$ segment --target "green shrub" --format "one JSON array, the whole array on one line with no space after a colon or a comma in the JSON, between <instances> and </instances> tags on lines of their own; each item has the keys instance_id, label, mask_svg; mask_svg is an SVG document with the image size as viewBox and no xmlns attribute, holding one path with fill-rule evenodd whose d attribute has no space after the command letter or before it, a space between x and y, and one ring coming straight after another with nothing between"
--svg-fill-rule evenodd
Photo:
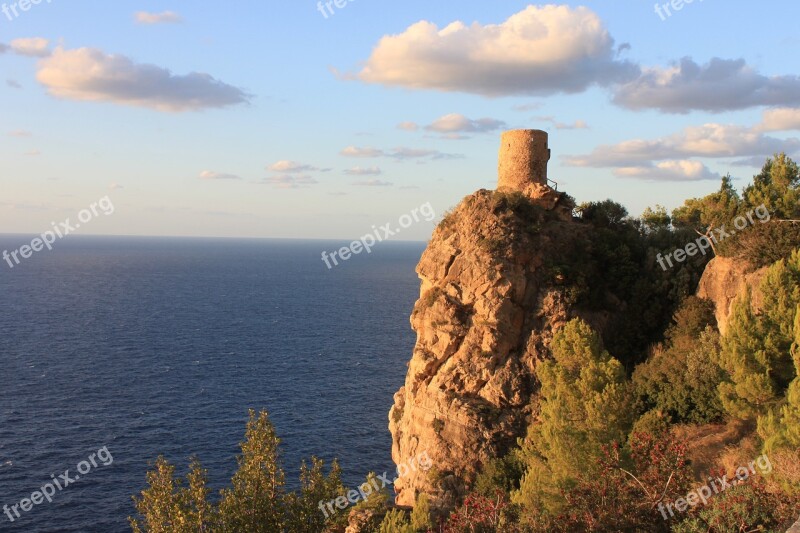
<instances>
[{"instance_id":1,"label":"green shrub","mask_svg":"<svg viewBox=\"0 0 800 533\"><path fill-rule=\"evenodd\" d=\"M486 496L490 496L495 495L498 489L506 493L509 493L519 488L520 481L524 473L524 464L516 451L513 451L504 457L491 459L481 470L476 479L473 489L475 493Z\"/></svg>"},{"instance_id":2,"label":"green shrub","mask_svg":"<svg viewBox=\"0 0 800 533\"><path fill-rule=\"evenodd\" d=\"M425 493L418 495L411 517L411 525L414 531L419 531L426 532L434 527L431 512L429 498Z\"/></svg>"},{"instance_id":3,"label":"green shrub","mask_svg":"<svg viewBox=\"0 0 800 533\"><path fill-rule=\"evenodd\" d=\"M377 533L416 533L415 528L407 522L406 514L401 510L395 509L388 512L381 523Z\"/></svg>"}]
</instances>

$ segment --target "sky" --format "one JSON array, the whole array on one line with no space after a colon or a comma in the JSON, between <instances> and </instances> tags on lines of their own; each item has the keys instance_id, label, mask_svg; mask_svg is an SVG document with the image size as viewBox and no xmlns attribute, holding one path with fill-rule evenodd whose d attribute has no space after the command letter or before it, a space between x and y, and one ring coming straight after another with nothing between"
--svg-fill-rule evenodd
<instances>
[{"instance_id":1,"label":"sky","mask_svg":"<svg viewBox=\"0 0 800 533\"><path fill-rule=\"evenodd\" d=\"M552 154L548 175L580 203L611 198L625 205L633 216L658 203L669 209L718 189L720 177L730 173L739 189L749 182L768 156L781 151L800 157L800 39L796 30L800 6L796 1L696 0L692 3L637 0L592 1L544 5L510 0L457 2L350 0L319 3L313 0L217 2L202 0L149 1L43 0L36 4L0 0L0 233L39 234L108 196L114 214L101 213L79 230L84 234L282 238L352 239L429 204L439 217L476 189L495 187L500 134L506 129L533 128L549 131ZM402 231L401 240L427 240L436 221L421 219Z\"/></svg>"}]
</instances>

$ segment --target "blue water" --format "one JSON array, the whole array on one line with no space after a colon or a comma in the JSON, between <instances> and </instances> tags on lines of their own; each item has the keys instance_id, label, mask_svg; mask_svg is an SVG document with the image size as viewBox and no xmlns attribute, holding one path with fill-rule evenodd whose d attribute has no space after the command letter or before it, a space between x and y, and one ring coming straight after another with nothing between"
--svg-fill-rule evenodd
<instances>
[{"instance_id":1,"label":"blue water","mask_svg":"<svg viewBox=\"0 0 800 533\"><path fill-rule=\"evenodd\" d=\"M319 258L322 250L336 250L342 243L302 241L69 237L11 269L0 262L0 505L12 506L69 468L72 478L79 463L106 446L114 462L109 465L98 464L80 479L11 522L5 514L0 514L0 531L49 532L128 532L127 517L135 512L130 497L143 489L148 463L162 453L184 473L190 456L197 455L207 469L215 491L231 478L249 408L267 409L281 439L286 478L295 485L300 461L306 457L339 458L348 483L355 484L369 472L391 470L391 440L386 424L393 393L402 385L415 338L407 320L419 288L414 269L424 245L413 243L386 243L329 271ZM31 237L0 236L0 250L17 248Z\"/></svg>"}]
</instances>

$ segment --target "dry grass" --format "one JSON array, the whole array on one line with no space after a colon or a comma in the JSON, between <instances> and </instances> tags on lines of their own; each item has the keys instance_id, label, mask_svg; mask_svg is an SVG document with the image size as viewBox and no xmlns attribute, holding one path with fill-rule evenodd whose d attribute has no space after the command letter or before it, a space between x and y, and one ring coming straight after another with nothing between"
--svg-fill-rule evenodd
<instances>
[{"instance_id":1,"label":"dry grass","mask_svg":"<svg viewBox=\"0 0 800 533\"><path fill-rule=\"evenodd\" d=\"M800 448L794 451L788 450L781 450L770 454L770 459L779 480L783 482L784 487L795 493L800 493Z\"/></svg>"},{"instance_id":2,"label":"dry grass","mask_svg":"<svg viewBox=\"0 0 800 533\"><path fill-rule=\"evenodd\" d=\"M731 476L739 466L747 465L753 460L760 455L755 438L755 424L751 422L738 420L732 420L723 424L692 425L678 426L673 430L676 437L688 445L688 456L691 462L693 472L697 480L704 480L714 471L724 469Z\"/></svg>"}]
</instances>

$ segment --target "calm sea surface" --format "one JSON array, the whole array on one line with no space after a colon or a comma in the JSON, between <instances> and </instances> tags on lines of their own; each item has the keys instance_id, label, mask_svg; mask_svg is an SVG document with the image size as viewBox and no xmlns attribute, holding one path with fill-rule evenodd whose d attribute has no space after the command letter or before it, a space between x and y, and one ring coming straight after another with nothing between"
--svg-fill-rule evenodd
<instances>
[{"instance_id":1,"label":"calm sea surface","mask_svg":"<svg viewBox=\"0 0 800 533\"><path fill-rule=\"evenodd\" d=\"M197 455L208 470L216 492L232 475L249 408L267 409L282 441L283 460L288 480L295 485L300 462L304 457L340 458L347 483L356 484L370 471L392 470L387 416L394 392L402 385L414 342L408 319L419 288L414 270L424 244L385 243L329 271L319 257L322 251L338 249L343 243L304 241L69 237L12 269L0 262L0 507L15 504L67 469L74 478L79 463L106 446L114 460L109 466L99 465L13 523L0 513L0 532L128 532L127 517L134 513L131 496L143 489L148 463L162 453L184 473L190 456ZM0 251L16 249L31 237L0 236Z\"/></svg>"}]
</instances>

